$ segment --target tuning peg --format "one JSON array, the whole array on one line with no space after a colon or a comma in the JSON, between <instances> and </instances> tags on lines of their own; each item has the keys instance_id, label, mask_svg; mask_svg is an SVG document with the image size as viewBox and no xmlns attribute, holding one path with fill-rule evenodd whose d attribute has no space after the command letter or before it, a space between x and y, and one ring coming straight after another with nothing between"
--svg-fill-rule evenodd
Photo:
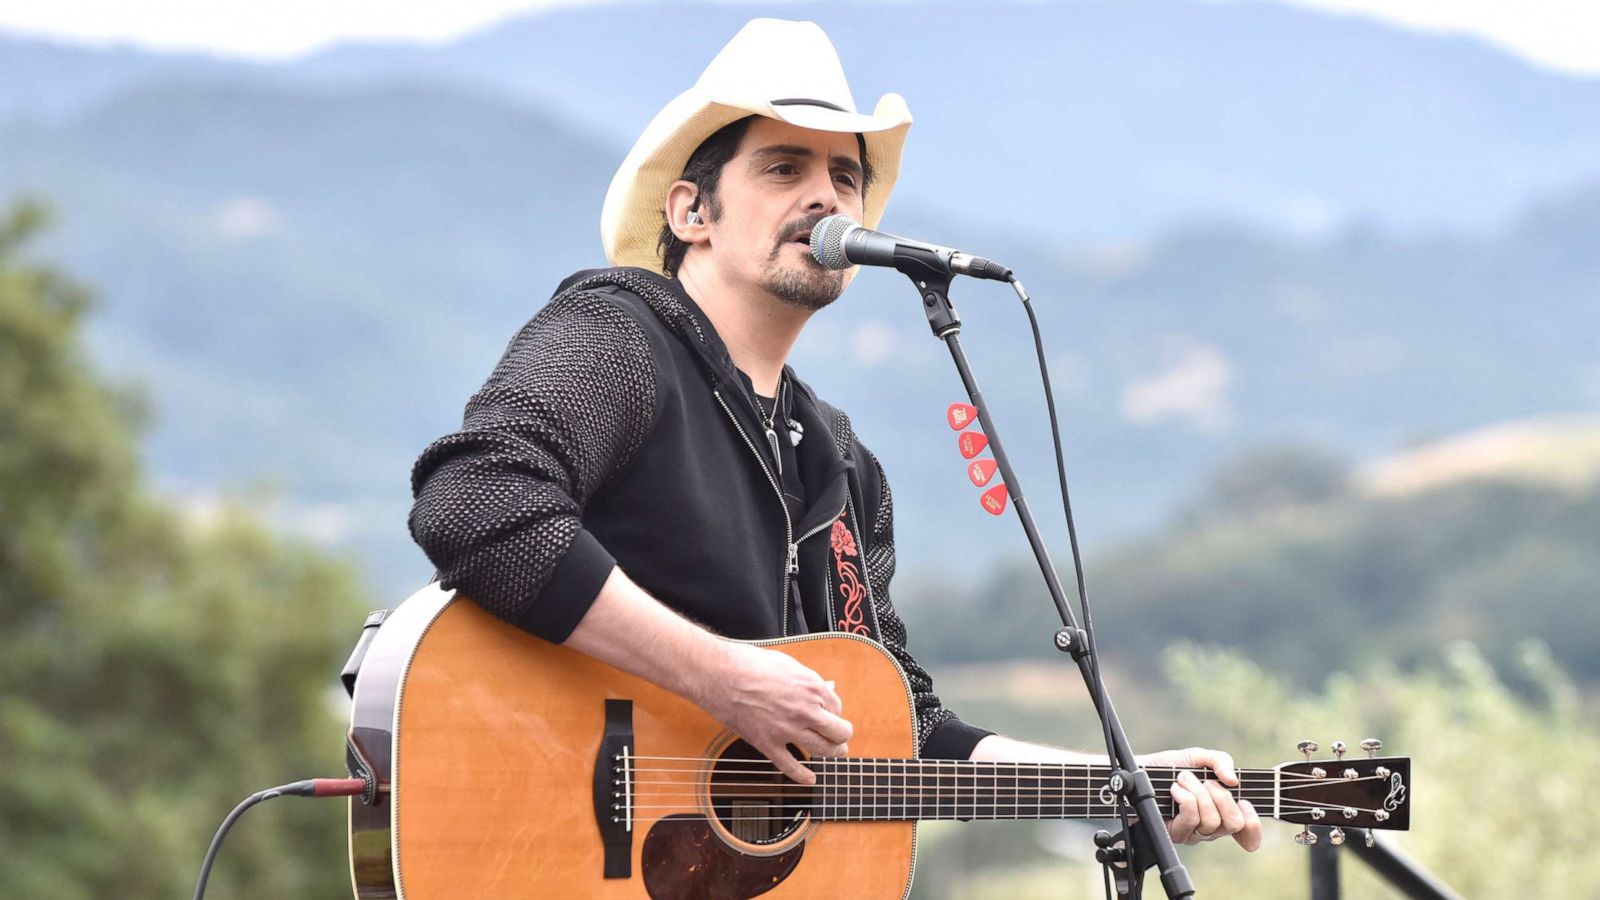
<instances>
[{"instance_id":1,"label":"tuning peg","mask_svg":"<svg viewBox=\"0 0 1600 900\"><path fill-rule=\"evenodd\" d=\"M1354 819L1358 813L1357 809L1353 807L1344 807L1342 811L1343 816L1347 819Z\"/></svg>"},{"instance_id":2,"label":"tuning peg","mask_svg":"<svg viewBox=\"0 0 1600 900\"><path fill-rule=\"evenodd\" d=\"M997 516L1003 514L1007 503L1008 491L1005 485L1001 483L983 493L980 498L981 504L986 511Z\"/></svg>"},{"instance_id":3,"label":"tuning peg","mask_svg":"<svg viewBox=\"0 0 1600 900\"><path fill-rule=\"evenodd\" d=\"M957 402L950 405L947 410L947 421L952 429L960 431L970 426L978 417L978 411L976 407L970 404Z\"/></svg>"},{"instance_id":4,"label":"tuning peg","mask_svg":"<svg viewBox=\"0 0 1600 900\"><path fill-rule=\"evenodd\" d=\"M979 431L967 431L958 435L958 449L962 456L967 459L975 458L986 448L988 441L986 435Z\"/></svg>"},{"instance_id":5,"label":"tuning peg","mask_svg":"<svg viewBox=\"0 0 1600 900\"><path fill-rule=\"evenodd\" d=\"M1329 838L1330 844L1337 846L1344 845L1346 838L1345 832L1340 827L1333 827L1329 833Z\"/></svg>"},{"instance_id":6,"label":"tuning peg","mask_svg":"<svg viewBox=\"0 0 1600 900\"><path fill-rule=\"evenodd\" d=\"M1319 749L1319 745L1315 741L1307 740L1301 740L1296 746L1298 751L1305 755L1309 762L1311 755Z\"/></svg>"},{"instance_id":7,"label":"tuning peg","mask_svg":"<svg viewBox=\"0 0 1600 900\"><path fill-rule=\"evenodd\" d=\"M1342 741L1336 741L1330 746L1337 759L1341 759L1348 749L1347 745Z\"/></svg>"},{"instance_id":8,"label":"tuning peg","mask_svg":"<svg viewBox=\"0 0 1600 900\"><path fill-rule=\"evenodd\" d=\"M1326 817L1326 810L1320 807L1311 809L1310 814L1313 819L1320 821Z\"/></svg>"},{"instance_id":9,"label":"tuning peg","mask_svg":"<svg viewBox=\"0 0 1600 900\"><path fill-rule=\"evenodd\" d=\"M981 487L988 483L995 474L997 463L995 459L981 459L970 463L968 467L969 478L975 485Z\"/></svg>"},{"instance_id":10,"label":"tuning peg","mask_svg":"<svg viewBox=\"0 0 1600 900\"><path fill-rule=\"evenodd\" d=\"M1370 848L1374 847L1376 842L1375 835L1371 830L1365 831L1364 843L1366 847Z\"/></svg>"},{"instance_id":11,"label":"tuning peg","mask_svg":"<svg viewBox=\"0 0 1600 900\"><path fill-rule=\"evenodd\" d=\"M1383 744L1381 740L1374 738L1369 738L1361 741L1360 745L1363 750L1367 752L1369 758L1376 756L1378 751L1382 749Z\"/></svg>"},{"instance_id":12,"label":"tuning peg","mask_svg":"<svg viewBox=\"0 0 1600 900\"><path fill-rule=\"evenodd\" d=\"M1310 846L1316 844L1318 839L1317 835L1307 827L1303 830L1295 835L1295 841L1304 846Z\"/></svg>"}]
</instances>

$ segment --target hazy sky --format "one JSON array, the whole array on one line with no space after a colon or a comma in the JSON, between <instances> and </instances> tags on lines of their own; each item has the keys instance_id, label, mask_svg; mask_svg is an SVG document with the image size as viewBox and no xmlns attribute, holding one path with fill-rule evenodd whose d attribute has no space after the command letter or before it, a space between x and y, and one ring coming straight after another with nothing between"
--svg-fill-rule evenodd
<instances>
[{"instance_id":1,"label":"hazy sky","mask_svg":"<svg viewBox=\"0 0 1600 900\"><path fill-rule=\"evenodd\" d=\"M207 50L222 54L263 58L288 58L340 40L365 37L443 42L516 13L596 0L272 0L46 0L0 0L0 29L99 43L126 41L154 48ZM1600 0L1276 0L1291 5L1376 18L1408 27L1476 35L1545 67L1600 75ZM796 2L793 15L803 17L805 6Z\"/></svg>"}]
</instances>

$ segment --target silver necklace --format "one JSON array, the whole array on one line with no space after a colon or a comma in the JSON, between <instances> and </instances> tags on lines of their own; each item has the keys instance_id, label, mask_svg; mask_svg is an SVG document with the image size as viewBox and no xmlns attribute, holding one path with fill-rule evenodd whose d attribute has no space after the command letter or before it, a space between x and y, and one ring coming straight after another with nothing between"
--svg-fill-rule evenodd
<instances>
[{"instance_id":1,"label":"silver necklace","mask_svg":"<svg viewBox=\"0 0 1600 900\"><path fill-rule=\"evenodd\" d=\"M775 430L775 421L781 408L784 377L780 375L780 380L776 389L771 413L764 415L762 422L765 432L779 475L782 475L782 456L780 452L777 434ZM757 405L758 414L761 412L759 399Z\"/></svg>"}]
</instances>

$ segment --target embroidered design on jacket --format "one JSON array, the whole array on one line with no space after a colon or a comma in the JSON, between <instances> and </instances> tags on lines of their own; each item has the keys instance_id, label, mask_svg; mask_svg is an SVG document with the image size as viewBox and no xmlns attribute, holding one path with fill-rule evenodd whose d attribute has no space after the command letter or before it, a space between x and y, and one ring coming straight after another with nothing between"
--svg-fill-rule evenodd
<instances>
[{"instance_id":1,"label":"embroidered design on jacket","mask_svg":"<svg viewBox=\"0 0 1600 900\"><path fill-rule=\"evenodd\" d=\"M855 563L847 561L846 557L858 557L858 551L853 534L842 519L834 522L831 534L831 546L834 557L835 569L840 579L839 590L843 600L844 615L837 623L838 630L867 636L870 632L864 621L862 603L866 596L866 588L861 579L859 566Z\"/></svg>"}]
</instances>

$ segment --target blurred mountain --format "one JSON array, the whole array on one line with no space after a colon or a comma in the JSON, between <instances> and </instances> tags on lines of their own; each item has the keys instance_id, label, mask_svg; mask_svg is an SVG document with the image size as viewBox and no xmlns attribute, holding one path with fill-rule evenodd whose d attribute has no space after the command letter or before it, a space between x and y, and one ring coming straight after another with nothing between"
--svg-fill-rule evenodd
<instances>
[{"instance_id":1,"label":"blurred mountain","mask_svg":"<svg viewBox=\"0 0 1600 900\"><path fill-rule=\"evenodd\" d=\"M1506 481L1565 488L1580 495L1600 482L1600 420L1590 416L1509 422L1420 446L1376 460L1360 472L1360 483L1370 493L1382 496L1409 496L1463 481Z\"/></svg>"},{"instance_id":2,"label":"blurred mountain","mask_svg":"<svg viewBox=\"0 0 1600 900\"><path fill-rule=\"evenodd\" d=\"M139 58L128 51L81 51L17 42L0 47L1 118L21 108L73 109L155 76L191 83L233 77L281 84L367 86L397 79L467 84L509 93L624 146L749 17L811 18L826 27L841 52L859 102L868 106L884 91L902 91L917 116L899 196L981 229L1009 224L1047 240L1145 237L1183 217L1218 214L1303 233L1325 233L1358 219L1399 227L1480 226L1497 222L1534 194L1600 173L1600 81L1542 71L1475 39L1427 34L1278 4L1142 0L1126 2L940 3L615 3L528 14L444 45L352 44L282 65L222 65L204 57Z\"/></svg>"},{"instance_id":3,"label":"blurred mountain","mask_svg":"<svg viewBox=\"0 0 1600 900\"><path fill-rule=\"evenodd\" d=\"M129 47L98 48L51 40L0 33L0 121L13 119L62 120L135 85L153 80L170 79L201 81L219 77L238 77L255 69L249 64L199 54L155 53Z\"/></svg>"},{"instance_id":4,"label":"blurred mountain","mask_svg":"<svg viewBox=\"0 0 1600 900\"><path fill-rule=\"evenodd\" d=\"M1089 158L1141 135L1146 151L1255 163L1264 146L1316 177L1355 179L1349 196L1405 195L1391 180L1417 180L1416 211L1304 232L1228 202L1159 228L1189 206L1153 201L1140 239L1106 240L1133 219L1045 217L1050 227L986 225L967 198L991 193L975 183L953 209L936 174L969 167L916 160L1025 150L1022 140L974 144L979 105L904 45L870 53L864 34L907 35L888 23L924 6L858 6L859 28L830 25L863 99L891 86L950 85L910 99L922 118L891 216L893 229L995 254L1024 274L1045 330L1083 539L1093 548L1151 526L1209 470L1263 441L1314 442L1356 459L1507 418L1594 408L1600 396L1600 180L1535 194L1489 227L1401 228L1399 220L1474 222L1537 184L1583 168L1561 165L1559 148L1586 147L1593 117L1573 113L1595 84L1536 72L1469 41L1430 38L1270 7L1142 3L980 7L1020 49L1058 41L1059 53L1015 53L1014 67L968 65L970 82L1068 66L1141 68L1144 79L1104 82L1115 135L1058 135L1059 157L996 156L975 178L1059 177L1141 203L1134 180L1154 171L1142 155L1100 172ZM603 263L597 239L599 201L632 133L758 7L636 7L548 13L443 48L351 47L288 66L247 66L179 56L140 70L125 50L0 55L0 82L25 57L53 113L0 119L0 197L33 192L55 203L61 223L39 247L100 287L105 302L89 333L99 359L150 386L157 420L146 451L166 487L204 515L221 487L264 482L279 493L274 514L281 527L360 551L379 586L397 598L430 572L405 533L409 466L426 442L457 427L461 408L515 332L567 272ZM934 560L971 569L1021 547L1018 528L980 513L941 413L961 386L898 274L869 271L806 331L793 360L804 378L849 411L896 485L898 545L909 567ZM960 285L965 341L1048 535L1059 535L1047 433L1026 321L1000 286ZM1279 103L1200 120L1190 91L1222 71L1256 71ZM1066 129L1049 92L1006 90L996 103L1030 107L1029 127ZM1379 91L1349 63L1307 63L1353 40L1367 66L1408 66ZM1502 150L1540 159L1538 178L1515 185L1482 177ZM1394 161L1436 154L1430 165L1346 167L1345 153L1379 153L1354 136L1381 137ZM548 80L473 76L463 60L511 73L517 61ZM1032 203L1068 187L1012 184L999 194ZM1351 111L1429 108L1390 128ZM1254 17L1263 24L1227 39L1215 29ZM1423 183L1437 176L1459 197L1445 203ZM595 116L606 91L627 114ZM639 78L646 61L684 77ZM1149 130L1161 122L1193 128L1192 136ZM1256 48L1277 27L1282 47ZM1127 41L1166 41L1136 54ZM843 7L805 7L823 20Z\"/></svg>"},{"instance_id":5,"label":"blurred mountain","mask_svg":"<svg viewBox=\"0 0 1600 900\"><path fill-rule=\"evenodd\" d=\"M591 229L556 228L566 211L585 209L612 166L606 149L573 136L538 114L484 96L439 87L398 85L376 92L289 92L248 87L139 89L61 125L0 127L0 196L29 191L48 198L60 212L60 226L40 243L40 253L81 266L78 271L102 289L106 310L88 329L97 356L117 371L149 383L158 421L146 448L166 488L207 510L220 485L260 482L281 494L280 525L326 541L353 541L380 557L408 559L406 584L425 575L405 532L409 466L422 445L458 424L461 407L517 329L572 267L601 263Z\"/></svg>"},{"instance_id":6,"label":"blurred mountain","mask_svg":"<svg viewBox=\"0 0 1600 900\"><path fill-rule=\"evenodd\" d=\"M1166 526L1101 556L1087 573L1103 648L1125 665L1156 660L1175 637L1236 648L1279 675L1314 684L1328 673L1394 663L1410 665L1436 658L1452 640L1470 640L1498 663L1513 664L1530 639L1549 647L1560 664L1591 687L1600 682L1600 651L1592 638L1600 627L1600 557L1600 416L1524 419L1426 443L1350 470L1321 452L1285 445L1244 454L1224 465ZM930 659L979 660L1051 654L1044 641L1057 624L1035 568L1019 559L989 572L994 578L973 590L925 575L915 590L917 633L913 640ZM986 627L976 635L969 624L980 616Z\"/></svg>"}]
</instances>

